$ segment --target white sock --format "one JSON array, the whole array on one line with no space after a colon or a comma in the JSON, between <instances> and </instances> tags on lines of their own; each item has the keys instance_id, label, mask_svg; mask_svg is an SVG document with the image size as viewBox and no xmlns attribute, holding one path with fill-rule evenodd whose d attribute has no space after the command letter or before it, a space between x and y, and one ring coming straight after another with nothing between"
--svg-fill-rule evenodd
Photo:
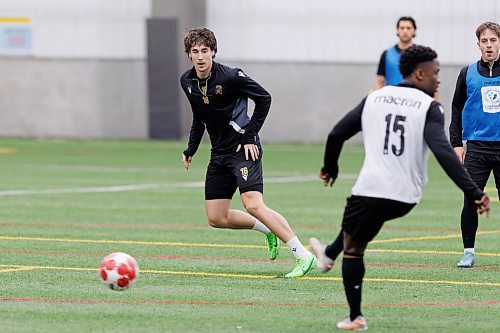
<instances>
[{"instance_id":1,"label":"white sock","mask_svg":"<svg viewBox=\"0 0 500 333\"><path fill-rule=\"evenodd\" d=\"M267 234L271 233L271 230L261 222L258 220L254 220L256 221L255 224L252 229L253 230L261 232L267 235Z\"/></svg>"},{"instance_id":2,"label":"white sock","mask_svg":"<svg viewBox=\"0 0 500 333\"><path fill-rule=\"evenodd\" d=\"M474 252L474 248L465 248L464 251L464 255L466 251L467 252L471 252L472 254L476 253Z\"/></svg>"},{"instance_id":3,"label":"white sock","mask_svg":"<svg viewBox=\"0 0 500 333\"><path fill-rule=\"evenodd\" d=\"M312 254L311 252L306 249L297 237L298 236L295 236L286 243L286 244L296 259L297 258L309 258Z\"/></svg>"}]
</instances>

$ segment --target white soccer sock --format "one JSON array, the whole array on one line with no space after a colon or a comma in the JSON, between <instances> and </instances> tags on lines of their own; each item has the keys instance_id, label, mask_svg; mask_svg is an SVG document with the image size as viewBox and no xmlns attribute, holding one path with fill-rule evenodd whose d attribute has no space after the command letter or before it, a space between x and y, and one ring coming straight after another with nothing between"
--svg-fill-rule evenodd
<instances>
[{"instance_id":1,"label":"white soccer sock","mask_svg":"<svg viewBox=\"0 0 500 333\"><path fill-rule=\"evenodd\" d=\"M298 236L295 236L286 243L286 244L296 259L297 258L309 258L312 254L311 252L306 249L297 237Z\"/></svg>"},{"instance_id":2,"label":"white soccer sock","mask_svg":"<svg viewBox=\"0 0 500 333\"><path fill-rule=\"evenodd\" d=\"M476 253L474 252L474 248L464 248L464 255L466 251L467 252L471 252L472 254Z\"/></svg>"},{"instance_id":3,"label":"white soccer sock","mask_svg":"<svg viewBox=\"0 0 500 333\"><path fill-rule=\"evenodd\" d=\"M258 220L254 220L256 221L255 224L252 229L253 230L261 232L267 235L267 234L271 233L271 230L261 222Z\"/></svg>"}]
</instances>

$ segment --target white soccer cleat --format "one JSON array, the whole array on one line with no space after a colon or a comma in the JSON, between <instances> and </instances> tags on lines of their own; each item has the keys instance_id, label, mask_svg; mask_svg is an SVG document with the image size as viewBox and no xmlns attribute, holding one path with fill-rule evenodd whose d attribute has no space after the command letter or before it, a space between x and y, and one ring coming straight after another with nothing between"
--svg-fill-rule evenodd
<instances>
[{"instance_id":1,"label":"white soccer cleat","mask_svg":"<svg viewBox=\"0 0 500 333\"><path fill-rule=\"evenodd\" d=\"M466 251L463 256L463 257L459 263L458 262L457 267L462 268L472 268L475 264L475 257L474 253L467 251Z\"/></svg>"},{"instance_id":2,"label":"white soccer cleat","mask_svg":"<svg viewBox=\"0 0 500 333\"><path fill-rule=\"evenodd\" d=\"M327 257L325 253L326 245L321 243L317 238L313 237L309 239L309 244L313 252L317 258L316 266L323 272L325 273L329 271L334 265L334 260L330 259L332 258Z\"/></svg>"},{"instance_id":3,"label":"white soccer cleat","mask_svg":"<svg viewBox=\"0 0 500 333\"><path fill-rule=\"evenodd\" d=\"M368 326L364 317L360 316L356 317L352 322L349 315L348 315L341 321L337 323L337 328L341 330L363 331L367 330Z\"/></svg>"}]
</instances>

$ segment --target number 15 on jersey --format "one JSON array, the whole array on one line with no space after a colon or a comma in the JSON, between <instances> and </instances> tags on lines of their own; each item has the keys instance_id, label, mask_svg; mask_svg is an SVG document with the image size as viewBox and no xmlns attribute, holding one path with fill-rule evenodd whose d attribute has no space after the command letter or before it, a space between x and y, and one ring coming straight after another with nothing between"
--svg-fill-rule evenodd
<instances>
[{"instance_id":1,"label":"number 15 on jersey","mask_svg":"<svg viewBox=\"0 0 500 333\"><path fill-rule=\"evenodd\" d=\"M391 145L391 149L392 153L396 156L400 156L404 153L405 145L404 135L405 131L405 126L406 116L387 114L385 118L386 124L385 138L384 141L383 154L385 155L389 154L389 139L391 136L391 142L394 142L394 140L399 141L399 147L394 144Z\"/></svg>"}]
</instances>

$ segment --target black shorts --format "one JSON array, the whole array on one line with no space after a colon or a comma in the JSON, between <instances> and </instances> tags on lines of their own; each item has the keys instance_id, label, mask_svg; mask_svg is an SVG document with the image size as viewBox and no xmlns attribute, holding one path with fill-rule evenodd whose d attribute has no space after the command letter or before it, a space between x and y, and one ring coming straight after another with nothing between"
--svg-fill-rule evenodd
<instances>
[{"instance_id":1,"label":"black shorts","mask_svg":"<svg viewBox=\"0 0 500 333\"><path fill-rule=\"evenodd\" d=\"M464 167L466 168L472 179L478 186L482 190L484 190L491 173L493 171L494 178L499 198L500 198L500 156L493 154L485 154L473 151L471 152L467 152L465 156Z\"/></svg>"},{"instance_id":2,"label":"black shorts","mask_svg":"<svg viewBox=\"0 0 500 333\"><path fill-rule=\"evenodd\" d=\"M222 199L231 199L237 188L239 188L240 194L251 191L257 191L263 194L263 182L262 159L263 153L262 148L259 144L259 158L255 161L245 159L245 155L243 147L239 152L228 155L212 155L207 170L205 184L205 200Z\"/></svg>"},{"instance_id":3,"label":"black shorts","mask_svg":"<svg viewBox=\"0 0 500 333\"><path fill-rule=\"evenodd\" d=\"M416 204L411 204L393 200L377 198L351 195L353 196L347 198L347 202L344 213L342 224L343 231L350 235L353 239L368 243L376 236L386 221L407 215Z\"/></svg>"}]
</instances>

